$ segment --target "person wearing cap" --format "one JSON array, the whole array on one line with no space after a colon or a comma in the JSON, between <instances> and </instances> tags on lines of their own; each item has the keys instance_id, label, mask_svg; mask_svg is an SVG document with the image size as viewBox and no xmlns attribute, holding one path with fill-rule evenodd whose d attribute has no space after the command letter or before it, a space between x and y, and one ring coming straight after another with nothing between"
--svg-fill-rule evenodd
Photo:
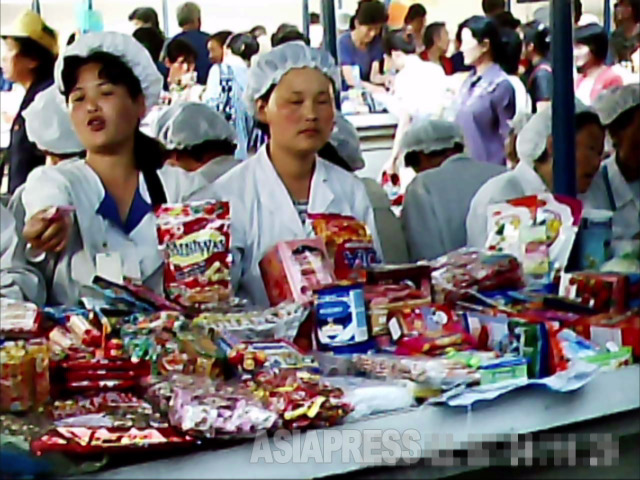
<instances>
[{"instance_id":1,"label":"person wearing cap","mask_svg":"<svg viewBox=\"0 0 640 480\"><path fill-rule=\"evenodd\" d=\"M172 39L181 39L190 43L196 51L196 60L197 82L202 85L206 85L208 75L211 64L209 57L208 43L210 35L201 30L202 24L200 7L196 3L190 2L185 2L178 7L176 12L178 25L183 30Z\"/></svg>"},{"instance_id":2,"label":"person wearing cap","mask_svg":"<svg viewBox=\"0 0 640 480\"><path fill-rule=\"evenodd\" d=\"M399 219L393 212L391 208L391 203L388 196L380 183L371 178L360 178L364 185L373 209L376 227L385 261L390 264L399 264L406 263L409 259L404 236ZM364 168L365 164L360 147L360 140L356 129L341 113L336 112L335 126L328 143L318 152L318 156L350 172L356 172Z\"/></svg>"},{"instance_id":3,"label":"person wearing cap","mask_svg":"<svg viewBox=\"0 0 640 480\"><path fill-rule=\"evenodd\" d=\"M474 247L484 248L487 236L487 213L489 205L529 195L535 195L551 191L553 186L553 163L552 108L550 106L536 113L521 131L516 140L516 149L520 161L514 169L490 179L480 188L472 200L466 222L467 230L467 245ZM576 99L575 113L576 179L577 190L580 195L587 192L600 167L604 148L605 133L598 115L591 109Z\"/></svg>"},{"instance_id":4,"label":"person wearing cap","mask_svg":"<svg viewBox=\"0 0 640 480\"><path fill-rule=\"evenodd\" d=\"M171 166L162 167L165 149L156 141L139 131L140 122L148 110L157 103L161 91L162 79L151 57L144 47L129 35L112 32L84 34L66 50L56 64L54 85L65 97L73 128L86 151L86 158L63 162L55 166L37 167L28 178L21 199L25 212L24 236L26 256L42 273L48 286L48 304L76 304L81 286L90 284L95 274L117 281L124 276L138 280L161 292L163 260L158 248L153 208L162 204L186 201L197 190L207 185L204 178Z\"/></svg>"},{"instance_id":5,"label":"person wearing cap","mask_svg":"<svg viewBox=\"0 0 640 480\"><path fill-rule=\"evenodd\" d=\"M31 103L37 94L50 86L53 82L53 70L58 51L58 40L57 33L47 25L39 15L30 9L19 16L7 31L3 31L4 51L2 58L2 70L8 79L24 87L25 94L11 126L11 138L8 150L9 166L9 190L12 194L23 183L34 168L45 163L45 156L29 138L26 132L22 113Z\"/></svg>"},{"instance_id":6,"label":"person wearing cap","mask_svg":"<svg viewBox=\"0 0 640 480\"><path fill-rule=\"evenodd\" d=\"M575 96L586 105L591 105L602 91L624 84L623 77L613 68L605 64L608 54L609 42L607 33L603 27L597 24L589 24L576 28L574 36L574 58L578 73L575 82Z\"/></svg>"},{"instance_id":7,"label":"person wearing cap","mask_svg":"<svg viewBox=\"0 0 640 480\"><path fill-rule=\"evenodd\" d=\"M212 183L232 168L241 163L233 157L237 147L235 132L222 115L206 104L191 102L182 102L173 105L161 113L154 126L154 136L163 144L167 151L167 163L190 172L196 172L204 177L207 183Z\"/></svg>"},{"instance_id":8,"label":"person wearing cap","mask_svg":"<svg viewBox=\"0 0 640 480\"><path fill-rule=\"evenodd\" d=\"M258 263L268 251L279 242L310 237L314 233L307 218L309 213L334 213L352 216L367 224L378 246L374 215L363 184L352 174L318 157L318 153L329 140L334 126L335 110L335 96L339 90L339 72L332 57L325 51L308 48L303 42L288 42L260 56L250 70L245 97L247 105L257 120L269 130L269 143L261 148L258 153L217 180L212 187L198 193L197 198L217 198L231 201L232 219L232 248L234 255L233 283L237 294L259 306L268 306L268 302Z\"/></svg>"},{"instance_id":9,"label":"person wearing cap","mask_svg":"<svg viewBox=\"0 0 640 480\"><path fill-rule=\"evenodd\" d=\"M504 167L474 160L464 154L464 142L461 130L456 124L445 120L435 119L423 119L412 126L402 138L402 149L405 153L405 164L415 170L417 175L407 188L401 217L402 225L407 241L410 261L416 261L425 259L430 260L466 245L466 234L465 221L471 200L477 191L488 179L504 172Z\"/></svg>"},{"instance_id":10,"label":"person wearing cap","mask_svg":"<svg viewBox=\"0 0 640 480\"><path fill-rule=\"evenodd\" d=\"M596 100L594 107L598 113L613 142L615 154L604 162L591 187L582 200L591 208L613 211L613 237L621 239L640 238L640 84L612 88L602 93Z\"/></svg>"}]
</instances>

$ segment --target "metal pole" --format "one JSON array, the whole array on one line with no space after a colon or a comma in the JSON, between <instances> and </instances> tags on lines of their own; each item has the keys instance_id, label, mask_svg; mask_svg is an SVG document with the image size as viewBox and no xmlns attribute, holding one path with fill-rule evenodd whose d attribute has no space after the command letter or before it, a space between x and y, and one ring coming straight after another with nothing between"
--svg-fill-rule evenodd
<instances>
[{"instance_id":1,"label":"metal pole","mask_svg":"<svg viewBox=\"0 0 640 480\"><path fill-rule=\"evenodd\" d=\"M612 20L612 16L610 0L604 0L604 27L607 33L611 32Z\"/></svg>"},{"instance_id":2,"label":"metal pole","mask_svg":"<svg viewBox=\"0 0 640 480\"><path fill-rule=\"evenodd\" d=\"M338 64L337 41L335 7L334 0L322 0L322 18L324 33L324 39L323 44L325 49L333 56Z\"/></svg>"},{"instance_id":3,"label":"metal pole","mask_svg":"<svg viewBox=\"0 0 640 480\"><path fill-rule=\"evenodd\" d=\"M91 0L87 0L86 3L87 12L88 11L92 11L93 9L93 1Z\"/></svg>"},{"instance_id":4,"label":"metal pole","mask_svg":"<svg viewBox=\"0 0 640 480\"><path fill-rule=\"evenodd\" d=\"M162 8L163 24L163 28L165 36L168 37L169 35L169 23L168 4L168 0L162 0Z\"/></svg>"},{"instance_id":5,"label":"metal pole","mask_svg":"<svg viewBox=\"0 0 640 480\"><path fill-rule=\"evenodd\" d=\"M552 64L554 76L553 89L552 117L553 153L553 189L555 193L563 194L575 197L576 193L575 109L573 69L573 17L572 7L574 3L569 0L551 0L552 40Z\"/></svg>"},{"instance_id":6,"label":"metal pole","mask_svg":"<svg viewBox=\"0 0 640 480\"><path fill-rule=\"evenodd\" d=\"M511 0L506 0L506 11L510 12L511 10Z\"/></svg>"},{"instance_id":7,"label":"metal pole","mask_svg":"<svg viewBox=\"0 0 640 480\"><path fill-rule=\"evenodd\" d=\"M32 10L39 15L41 14L41 9L39 0L32 0L31 9Z\"/></svg>"},{"instance_id":8,"label":"metal pole","mask_svg":"<svg viewBox=\"0 0 640 480\"><path fill-rule=\"evenodd\" d=\"M309 0L302 0L302 9L303 23L302 21L303 28L303 32L305 36L309 37L310 24L309 9Z\"/></svg>"}]
</instances>

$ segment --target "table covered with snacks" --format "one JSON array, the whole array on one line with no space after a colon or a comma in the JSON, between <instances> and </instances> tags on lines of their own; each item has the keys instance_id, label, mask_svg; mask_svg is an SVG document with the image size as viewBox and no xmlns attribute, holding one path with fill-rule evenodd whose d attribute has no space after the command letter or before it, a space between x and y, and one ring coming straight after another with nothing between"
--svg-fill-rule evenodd
<instances>
[{"instance_id":1,"label":"table covered with snacks","mask_svg":"<svg viewBox=\"0 0 640 480\"><path fill-rule=\"evenodd\" d=\"M380 265L372 238L365 225L354 218L333 214L309 214L313 238L278 243L259 262L270 307L257 307L234 295L231 278L230 209L225 201L162 206L156 212L159 245L164 254L164 288L161 293L114 272L83 287L78 305L39 307L28 303L1 298L0 399L3 467L23 475L83 476L94 478L308 478L348 472L370 466L375 457L342 456L345 438L378 434L416 435L414 449L391 451L388 461L425 456L432 450L462 448L479 435L535 432L640 408L638 360L640 356L640 275L636 251L612 260L578 235L582 213L579 201L543 194L491 208L487 250L461 249L432 261L406 265ZM289 433L293 457L273 462L259 444ZM311 441L323 446L328 435L335 449L316 451L321 461L301 461L295 452ZM578 245L578 264L590 268L569 268L572 244Z\"/></svg>"}]
</instances>

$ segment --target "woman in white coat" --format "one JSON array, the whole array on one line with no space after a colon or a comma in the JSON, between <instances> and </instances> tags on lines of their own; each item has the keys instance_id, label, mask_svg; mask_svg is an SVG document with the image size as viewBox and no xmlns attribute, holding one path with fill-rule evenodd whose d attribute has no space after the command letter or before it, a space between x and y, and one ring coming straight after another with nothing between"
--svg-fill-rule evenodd
<instances>
[{"instance_id":1,"label":"woman in white coat","mask_svg":"<svg viewBox=\"0 0 640 480\"><path fill-rule=\"evenodd\" d=\"M490 179L480 188L472 200L466 220L467 238L467 245L483 249L488 235L487 229L488 209L489 205L506 201L524 196L533 195L553 191L553 154L552 127L552 110L550 106L537 112L523 128L516 141L516 149L520 161L514 169ZM597 114L576 99L576 139L576 182L578 193L583 194L588 190L599 169L603 154L605 133Z\"/></svg>"},{"instance_id":2,"label":"woman in white coat","mask_svg":"<svg viewBox=\"0 0 640 480\"><path fill-rule=\"evenodd\" d=\"M158 291L162 284L162 257L159 253L152 207L163 203L183 201L206 183L201 176L189 174L173 166L160 169L164 152L159 144L139 131L140 120L148 109L157 102L162 86L162 79L147 51L129 35L108 32L85 34L69 47L56 64L55 85L65 96L74 130L86 149L86 159L66 162L54 167L46 166L34 170L27 180L21 199L25 210L24 238L28 243L27 258L43 272L48 286L48 304L74 304L78 300L82 286L90 284L95 274L117 280L124 276L140 280ZM73 207L73 212L59 207Z\"/></svg>"},{"instance_id":3,"label":"woman in white coat","mask_svg":"<svg viewBox=\"0 0 640 480\"><path fill-rule=\"evenodd\" d=\"M230 200L232 216L232 244L234 252L234 286L238 295L260 306L269 305L259 269L259 261L278 242L313 236L307 213L335 213L349 215L367 223L378 245L373 211L364 186L354 175L318 157L317 153L329 140L334 125L335 97L339 84L338 70L332 58L324 51L311 49L301 42L292 42L284 44L261 56L251 68L245 98L256 119L269 128L270 142L255 155L216 181L205 196Z\"/></svg>"}]
</instances>

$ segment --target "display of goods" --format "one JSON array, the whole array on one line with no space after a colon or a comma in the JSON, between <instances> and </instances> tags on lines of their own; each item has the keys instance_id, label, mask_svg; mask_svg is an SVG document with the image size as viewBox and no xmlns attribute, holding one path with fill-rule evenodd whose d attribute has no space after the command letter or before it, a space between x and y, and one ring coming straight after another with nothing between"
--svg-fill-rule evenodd
<instances>
[{"instance_id":1,"label":"display of goods","mask_svg":"<svg viewBox=\"0 0 640 480\"><path fill-rule=\"evenodd\" d=\"M49 361L49 351L45 339L36 338L25 342L21 340L3 343L0 347L0 412L19 412L42 406L49 400L50 394Z\"/></svg>"},{"instance_id":2,"label":"display of goods","mask_svg":"<svg viewBox=\"0 0 640 480\"><path fill-rule=\"evenodd\" d=\"M292 370L275 373L267 371L259 373L252 378L246 381L247 386L251 389L256 397L260 399L273 411L278 413L283 428L289 429L320 428L330 427L339 423L352 411L352 406L343 399L344 393L341 389L333 387L318 376L303 372Z\"/></svg>"},{"instance_id":3,"label":"display of goods","mask_svg":"<svg viewBox=\"0 0 640 480\"><path fill-rule=\"evenodd\" d=\"M380 262L375 250L372 238L365 223L349 216L330 213L322 214L309 214L309 219L316 235L324 241L329 257L333 259L335 276L339 280L349 280L364 281L366 277L365 269Z\"/></svg>"},{"instance_id":4,"label":"display of goods","mask_svg":"<svg viewBox=\"0 0 640 480\"><path fill-rule=\"evenodd\" d=\"M232 297L231 280L231 267L232 263L230 210L228 202L205 202L163 205L156 210L159 245L164 252L165 260L165 291L170 299L184 306L197 306L202 307L227 301Z\"/></svg>"},{"instance_id":5,"label":"display of goods","mask_svg":"<svg viewBox=\"0 0 640 480\"><path fill-rule=\"evenodd\" d=\"M313 299L313 290L336 281L333 263L329 257L323 241L319 237L314 239L296 240L278 243L260 260L260 270L267 294L271 305L278 305L284 302L295 302L308 305Z\"/></svg>"},{"instance_id":6,"label":"display of goods","mask_svg":"<svg viewBox=\"0 0 640 480\"><path fill-rule=\"evenodd\" d=\"M17 301L2 297L0 300L0 337L20 338L21 337L31 337L37 335L41 319L41 313L35 304Z\"/></svg>"},{"instance_id":7,"label":"display of goods","mask_svg":"<svg viewBox=\"0 0 640 480\"><path fill-rule=\"evenodd\" d=\"M598 313L610 312L615 313L622 313L628 310L629 306L630 282L629 276L621 274L615 274L591 272L562 273L559 289L559 295L574 300Z\"/></svg>"}]
</instances>

